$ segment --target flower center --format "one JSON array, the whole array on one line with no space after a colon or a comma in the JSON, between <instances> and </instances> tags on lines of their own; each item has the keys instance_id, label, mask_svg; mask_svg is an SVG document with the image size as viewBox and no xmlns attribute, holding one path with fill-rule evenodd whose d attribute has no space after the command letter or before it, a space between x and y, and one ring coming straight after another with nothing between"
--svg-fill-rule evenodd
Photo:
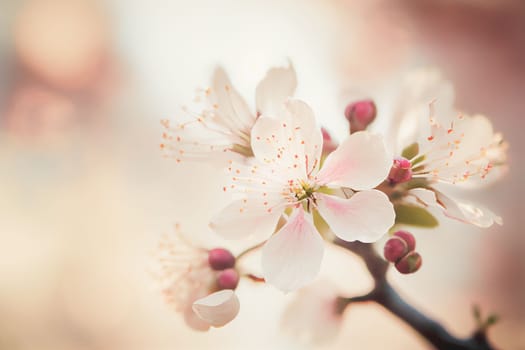
<instances>
[{"instance_id":1,"label":"flower center","mask_svg":"<svg viewBox=\"0 0 525 350\"><path fill-rule=\"evenodd\" d=\"M283 194L287 199L290 203L297 204L306 202L306 208L308 211L310 207L310 203L315 203L315 192L318 191L319 187L317 184L310 182L306 180L289 180L288 185L284 190Z\"/></svg>"}]
</instances>

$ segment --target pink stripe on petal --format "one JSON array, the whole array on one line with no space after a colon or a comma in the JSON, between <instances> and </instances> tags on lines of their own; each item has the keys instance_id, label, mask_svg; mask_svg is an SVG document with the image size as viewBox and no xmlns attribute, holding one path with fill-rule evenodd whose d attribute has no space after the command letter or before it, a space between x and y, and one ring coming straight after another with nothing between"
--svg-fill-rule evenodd
<instances>
[{"instance_id":1,"label":"pink stripe on petal","mask_svg":"<svg viewBox=\"0 0 525 350\"><path fill-rule=\"evenodd\" d=\"M319 183L347 187L357 190L364 190L373 188L382 182L387 176L392 165L392 157L387 151L381 136L364 132L356 132L348 137L337 149L328 156L317 177Z\"/></svg>"},{"instance_id":2,"label":"pink stripe on petal","mask_svg":"<svg viewBox=\"0 0 525 350\"><path fill-rule=\"evenodd\" d=\"M382 237L394 223L395 215L394 209L387 196L382 192L375 190L369 190L356 193L349 199L342 198L323 194L317 194L317 208L319 212L334 233L340 238L346 241L353 241L357 240L368 243L376 241Z\"/></svg>"},{"instance_id":3,"label":"pink stripe on petal","mask_svg":"<svg viewBox=\"0 0 525 350\"><path fill-rule=\"evenodd\" d=\"M273 236L268 241L262 250L262 266L264 276L267 282L286 292L295 290L313 281L319 272L324 251L324 247L323 240L313 224L312 219L310 215L305 216L303 208L295 209L287 223Z\"/></svg>"}]
</instances>

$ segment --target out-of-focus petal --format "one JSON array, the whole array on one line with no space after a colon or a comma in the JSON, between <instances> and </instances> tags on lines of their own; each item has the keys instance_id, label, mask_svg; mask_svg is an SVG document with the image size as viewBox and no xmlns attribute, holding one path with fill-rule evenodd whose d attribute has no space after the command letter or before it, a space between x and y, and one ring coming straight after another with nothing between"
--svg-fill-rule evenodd
<instances>
[{"instance_id":1,"label":"out-of-focus petal","mask_svg":"<svg viewBox=\"0 0 525 350\"><path fill-rule=\"evenodd\" d=\"M265 77L258 85L256 89L256 103L257 111L264 116L275 117L280 116L285 100L294 94L297 83L296 74L291 62L288 67L283 67L273 68L268 71Z\"/></svg>"},{"instance_id":2,"label":"out-of-focus petal","mask_svg":"<svg viewBox=\"0 0 525 350\"><path fill-rule=\"evenodd\" d=\"M193 311L202 319L214 327L222 327L234 319L238 314L240 307L239 301L233 290L226 289L211 294L203 298L196 300L193 304Z\"/></svg>"},{"instance_id":3,"label":"out-of-focus petal","mask_svg":"<svg viewBox=\"0 0 525 350\"><path fill-rule=\"evenodd\" d=\"M365 132L356 132L348 137L338 148L327 157L323 166L317 176L319 182L325 184L343 186L358 190L370 189L376 186L386 178L392 165L392 157L386 149L381 136Z\"/></svg>"},{"instance_id":4,"label":"out-of-focus petal","mask_svg":"<svg viewBox=\"0 0 525 350\"><path fill-rule=\"evenodd\" d=\"M453 106L454 102L454 88L450 81L446 80L439 71L432 69L419 69L411 72L405 76L404 80L398 90L398 95L392 106L388 108L392 113L386 135L387 143L398 154L407 146L416 141L421 134L427 135L429 131L428 119L429 105L432 101L436 101L434 106L436 116L439 116L442 122L448 125L455 114Z\"/></svg>"},{"instance_id":5,"label":"out-of-focus petal","mask_svg":"<svg viewBox=\"0 0 525 350\"><path fill-rule=\"evenodd\" d=\"M250 237L262 238L266 239L274 232L279 218L283 210L274 210L269 212L267 207L264 206L262 200L256 200L252 198L247 198L233 201L219 212L211 221L209 225L216 233L227 239L238 239Z\"/></svg>"},{"instance_id":6,"label":"out-of-focus petal","mask_svg":"<svg viewBox=\"0 0 525 350\"><path fill-rule=\"evenodd\" d=\"M262 265L264 277L267 282L286 292L295 290L313 281L319 272L324 251L324 247L323 240L313 224L312 219L309 215L305 215L303 209L299 208L294 210L288 222L273 236L268 241L262 249Z\"/></svg>"},{"instance_id":7,"label":"out-of-focus petal","mask_svg":"<svg viewBox=\"0 0 525 350\"><path fill-rule=\"evenodd\" d=\"M318 194L317 201L317 207L321 215L330 227L334 234L346 241L375 242L383 236L394 223L395 218L395 214L393 206L385 194L376 190L357 192L352 197L348 199L322 194Z\"/></svg>"},{"instance_id":8,"label":"out-of-focus petal","mask_svg":"<svg viewBox=\"0 0 525 350\"><path fill-rule=\"evenodd\" d=\"M187 308L185 309L183 314L185 323L194 330L203 332L209 330L210 326L210 324L201 318L193 311L192 304L188 304Z\"/></svg>"},{"instance_id":9,"label":"out-of-focus petal","mask_svg":"<svg viewBox=\"0 0 525 350\"><path fill-rule=\"evenodd\" d=\"M210 97L217 111L216 116L219 123L231 130L249 130L255 121L255 116L251 113L247 104L237 91L232 85L225 71L219 66L214 72L212 80L212 89Z\"/></svg>"},{"instance_id":10,"label":"out-of-focus petal","mask_svg":"<svg viewBox=\"0 0 525 350\"><path fill-rule=\"evenodd\" d=\"M299 290L292 301L285 310L283 316L281 324L285 332L293 336L300 341L308 344L319 345L326 344L334 340L341 329L342 319L342 314L337 308L337 303L338 293L335 285L326 281L317 281L312 284Z\"/></svg>"}]
</instances>

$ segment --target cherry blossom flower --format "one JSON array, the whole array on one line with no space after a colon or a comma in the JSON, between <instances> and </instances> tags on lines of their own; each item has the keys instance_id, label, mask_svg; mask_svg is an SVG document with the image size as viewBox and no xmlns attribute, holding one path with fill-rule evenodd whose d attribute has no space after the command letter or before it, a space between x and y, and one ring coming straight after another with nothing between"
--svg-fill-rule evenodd
<instances>
[{"instance_id":1,"label":"cherry blossom flower","mask_svg":"<svg viewBox=\"0 0 525 350\"><path fill-rule=\"evenodd\" d=\"M479 115L471 116L459 115L447 124L438 121L432 111L429 120L430 132L419 139L417 154L410 159L414 178L423 178L433 181L455 184L470 181L478 182L484 179L495 167L506 166L506 145L503 141L502 134L494 133L490 122L486 117Z\"/></svg>"},{"instance_id":2,"label":"cherry blossom flower","mask_svg":"<svg viewBox=\"0 0 525 350\"><path fill-rule=\"evenodd\" d=\"M472 186L482 185L487 177L498 178L506 168L506 155L507 145L500 133L495 133L489 120L485 116L479 115L470 116L459 111L454 106L454 91L451 83L443 78L437 70L416 70L407 76L393 110L391 128L387 133L390 144L398 154L417 142L417 151L409 159L412 163L415 177L420 177L439 182Z\"/></svg>"},{"instance_id":3,"label":"cherry blossom flower","mask_svg":"<svg viewBox=\"0 0 525 350\"><path fill-rule=\"evenodd\" d=\"M236 282L231 289L221 289L218 281L222 272L214 269L210 260L210 255L208 250L194 246L184 238L179 229L173 235L164 235L159 243L156 259L156 270L152 273L161 286L162 293L167 304L171 306L175 311L183 314L186 324L195 330L204 331L208 330L211 326L220 328L235 318L239 311L239 301L233 290L236 286Z\"/></svg>"},{"instance_id":4,"label":"cherry blossom flower","mask_svg":"<svg viewBox=\"0 0 525 350\"><path fill-rule=\"evenodd\" d=\"M447 190L446 186L439 187L437 183L458 186L465 188L475 188L497 180L506 172L507 144L500 133L495 133L491 123L485 116L479 115L470 116L459 112L454 106L454 91L451 83L447 81L436 70L420 70L408 75L400 93L399 100L394 110L389 139L392 146L398 154L403 153L410 165L411 179L421 179L419 186L431 192L407 191L410 195L405 199L421 206L439 208L447 217L482 227L488 227L495 222L501 224L501 218L489 210L466 201L454 199L440 191L438 187Z\"/></svg>"},{"instance_id":5,"label":"cherry blossom flower","mask_svg":"<svg viewBox=\"0 0 525 350\"><path fill-rule=\"evenodd\" d=\"M321 345L326 344L334 340L339 333L342 325L343 318L342 311L345 309L340 307L336 285L327 281L317 281L298 291L289 305L285 309L281 323L283 330L301 342L316 345Z\"/></svg>"},{"instance_id":6,"label":"cherry blossom flower","mask_svg":"<svg viewBox=\"0 0 525 350\"><path fill-rule=\"evenodd\" d=\"M251 146L256 159L249 165L231 161L228 170L231 175L231 183L223 187L223 191L232 191L238 196L213 219L210 226L224 237L233 239L253 235L266 238L274 232L278 221L284 213L289 214L286 223L267 241L262 250L262 265L265 280L284 291L295 290L312 281L319 271L324 249L323 240L313 222L312 212L316 210L329 226L335 235L347 241L375 242L394 224L394 210L386 194L372 189L384 180L388 174L392 160L380 136L364 132L358 132L351 135L330 153L320 168L323 137L321 131L316 125L313 112L307 104L298 100L288 100L285 105L283 117L279 119L260 117L252 130Z\"/></svg>"},{"instance_id":7,"label":"cherry blossom flower","mask_svg":"<svg viewBox=\"0 0 525 350\"><path fill-rule=\"evenodd\" d=\"M293 95L297 83L294 69L291 64L285 68L273 68L268 71L265 77L258 85L256 89L256 113L252 112L246 102L232 85L225 71L221 68L217 68L213 75L211 88L199 91L195 101L200 112L193 112L187 107L183 107L181 116L177 117L175 123L165 119L161 123L164 128L162 148L166 156L173 158L178 162L188 159L210 162L222 158L223 154L227 152L227 157L231 158L233 153L246 157L252 155L250 143L251 129L259 115L275 116L286 98Z\"/></svg>"}]
</instances>

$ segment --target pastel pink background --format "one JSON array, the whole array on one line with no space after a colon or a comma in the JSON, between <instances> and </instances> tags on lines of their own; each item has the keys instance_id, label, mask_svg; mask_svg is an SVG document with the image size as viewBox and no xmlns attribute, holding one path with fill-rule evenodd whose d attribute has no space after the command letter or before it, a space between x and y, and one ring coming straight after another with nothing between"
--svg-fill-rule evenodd
<instances>
[{"instance_id":1,"label":"pastel pink background","mask_svg":"<svg viewBox=\"0 0 525 350\"><path fill-rule=\"evenodd\" d=\"M470 307L477 302L485 312L497 312L503 319L488 333L500 349L525 349L525 238L522 225L524 127L525 55L525 3L518 0L435 0L311 1L289 0L246 1L222 0L173 1L167 0L1 0L0 11L0 350L124 349L129 350L196 349L305 349L279 331L279 318L285 305L294 295L284 295L270 287L260 288L243 282L238 289L242 304L240 316L226 328L200 335L186 328L180 318L165 306L147 273L148 257L160 233L169 231L177 221L201 242L221 242L207 229L206 221L221 205L221 174L207 165L177 164L161 158L159 119L172 116L180 105L192 100L195 88L205 86L216 63L224 65L242 94L253 103L254 87L269 66L294 61L300 83L297 96L311 103L320 121L341 140L347 127L341 114L348 97L366 91L389 92L383 88L411 68L437 66L456 85L457 105L467 112L487 114L510 143L510 171L500 183L468 196L489 206L504 218L505 226L483 230L448 222L435 231L415 231L424 261L422 271L408 277L391 272L391 280L409 300L457 334L466 336L475 327ZM341 335L324 349L414 349L429 348L410 329L375 305L358 305L347 310ZM329 250L323 266L323 276L332 279L350 295L365 292L371 283L359 261L338 251Z\"/></svg>"}]
</instances>

